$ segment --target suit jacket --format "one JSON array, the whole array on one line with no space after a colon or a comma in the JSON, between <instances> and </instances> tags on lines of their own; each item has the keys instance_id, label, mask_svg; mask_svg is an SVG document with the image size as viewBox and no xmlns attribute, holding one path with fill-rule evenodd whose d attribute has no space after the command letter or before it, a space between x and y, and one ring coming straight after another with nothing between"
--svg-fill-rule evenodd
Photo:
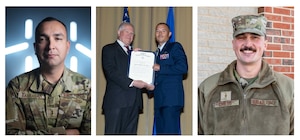
<instances>
[{"instance_id":1,"label":"suit jacket","mask_svg":"<svg viewBox=\"0 0 300 140\"><path fill-rule=\"evenodd\" d=\"M134 106L135 101L141 110L142 108L142 99L141 90L137 88L133 87L129 87L130 83L134 80L128 78L128 71L129 65L128 56L124 50L122 48L116 40L115 42L107 45L102 48L102 66L106 80L106 88L102 106L103 109L113 109L126 107L130 107Z\"/></svg>"},{"instance_id":2,"label":"suit jacket","mask_svg":"<svg viewBox=\"0 0 300 140\"><path fill-rule=\"evenodd\" d=\"M156 59L156 63L160 65L160 71L155 72L155 76L154 103L154 107L157 108L165 106L184 106L184 95L183 82L182 84L183 77L187 72L188 68L187 59L183 48L181 44L177 42L167 42L164 47L162 51L161 50Z\"/></svg>"}]
</instances>

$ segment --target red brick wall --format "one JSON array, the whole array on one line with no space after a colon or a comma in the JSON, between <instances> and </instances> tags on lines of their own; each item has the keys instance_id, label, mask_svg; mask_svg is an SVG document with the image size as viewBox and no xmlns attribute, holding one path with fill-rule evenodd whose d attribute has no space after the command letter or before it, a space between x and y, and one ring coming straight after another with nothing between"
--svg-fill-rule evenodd
<instances>
[{"instance_id":1,"label":"red brick wall","mask_svg":"<svg viewBox=\"0 0 300 140\"><path fill-rule=\"evenodd\" d=\"M263 15L268 19L267 28L267 33L268 45L267 50L265 53L265 59L271 66L275 71L281 72L286 75L292 78L294 78L294 7L259 7L258 9L258 13Z\"/></svg>"}]
</instances>

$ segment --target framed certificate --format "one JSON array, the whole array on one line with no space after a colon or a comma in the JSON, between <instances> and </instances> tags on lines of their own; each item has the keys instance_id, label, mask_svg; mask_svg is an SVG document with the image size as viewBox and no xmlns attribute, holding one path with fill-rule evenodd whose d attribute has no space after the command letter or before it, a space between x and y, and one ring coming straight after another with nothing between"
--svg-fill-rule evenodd
<instances>
[{"instance_id":1,"label":"framed certificate","mask_svg":"<svg viewBox=\"0 0 300 140\"><path fill-rule=\"evenodd\" d=\"M149 84L153 84L154 80L154 73L153 68L152 68L155 62L155 54L154 52L146 51L132 51L131 54L129 70L129 75L128 73L129 78L133 79L134 80L141 80Z\"/></svg>"}]
</instances>

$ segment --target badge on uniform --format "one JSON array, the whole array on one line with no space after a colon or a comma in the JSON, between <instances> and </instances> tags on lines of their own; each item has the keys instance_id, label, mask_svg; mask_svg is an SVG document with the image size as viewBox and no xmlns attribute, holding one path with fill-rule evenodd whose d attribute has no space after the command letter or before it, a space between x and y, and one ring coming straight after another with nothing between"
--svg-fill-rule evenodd
<instances>
[{"instance_id":1,"label":"badge on uniform","mask_svg":"<svg viewBox=\"0 0 300 140\"><path fill-rule=\"evenodd\" d=\"M221 91L220 96L220 101L214 103L213 106L216 108L222 107L237 106L239 105L239 100L232 100L231 97L231 91Z\"/></svg>"},{"instance_id":2,"label":"badge on uniform","mask_svg":"<svg viewBox=\"0 0 300 140\"><path fill-rule=\"evenodd\" d=\"M231 91L221 91L221 96L220 101L227 101L231 100Z\"/></svg>"},{"instance_id":3,"label":"badge on uniform","mask_svg":"<svg viewBox=\"0 0 300 140\"><path fill-rule=\"evenodd\" d=\"M251 103L252 105L263 106L279 106L279 101L277 100L270 100L256 99L251 99Z\"/></svg>"},{"instance_id":4,"label":"badge on uniform","mask_svg":"<svg viewBox=\"0 0 300 140\"><path fill-rule=\"evenodd\" d=\"M160 60L169 59L169 54L167 53L163 54L160 54Z\"/></svg>"}]
</instances>

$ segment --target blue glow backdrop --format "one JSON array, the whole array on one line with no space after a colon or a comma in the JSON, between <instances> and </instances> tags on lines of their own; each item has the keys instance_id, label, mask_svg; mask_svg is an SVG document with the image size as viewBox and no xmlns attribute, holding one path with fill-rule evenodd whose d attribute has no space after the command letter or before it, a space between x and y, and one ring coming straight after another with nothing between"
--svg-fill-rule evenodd
<instances>
[{"instance_id":1,"label":"blue glow backdrop","mask_svg":"<svg viewBox=\"0 0 300 140\"><path fill-rule=\"evenodd\" d=\"M30 55L33 59L32 69L39 67L39 64L35 54L33 45L34 41L34 36L35 28L40 21L46 17L51 16L56 18L64 22L67 27L68 32L68 36L71 44L71 48L69 53L65 61L65 65L70 69L70 60L71 56L75 56L78 61L77 68L77 72L82 74L91 79L91 7L6 7L6 22L5 41L5 45L6 51L8 47L25 42L29 44L29 46L27 49L9 54L5 53L5 69L6 73L5 78L6 86L10 80L20 74L25 72L25 58ZM30 18L33 22L32 31L32 37L27 39L25 37L25 21ZM77 23L77 40L75 41L70 40L70 23L73 21ZM85 47L88 51L89 55L84 54L75 48L75 44L80 44Z\"/></svg>"}]
</instances>

